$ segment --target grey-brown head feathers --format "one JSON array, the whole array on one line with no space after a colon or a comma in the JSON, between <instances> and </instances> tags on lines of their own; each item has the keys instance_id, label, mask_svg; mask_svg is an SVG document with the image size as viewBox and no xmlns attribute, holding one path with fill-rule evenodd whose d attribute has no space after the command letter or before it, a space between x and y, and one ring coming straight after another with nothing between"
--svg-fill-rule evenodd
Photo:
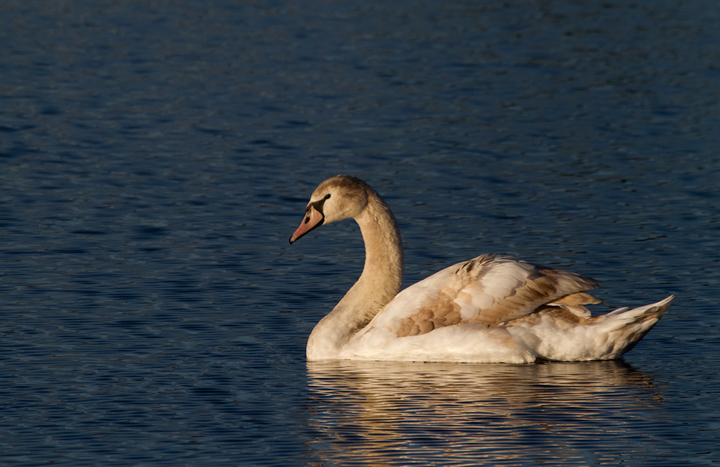
<instances>
[{"instance_id":1,"label":"grey-brown head feathers","mask_svg":"<svg viewBox=\"0 0 720 467\"><path fill-rule=\"evenodd\" d=\"M354 218L360 214L366 207L370 196L377 193L364 182L358 178L346 175L337 175L321 183L314 192L311 198L311 203L325 198L324 207L325 223L329 223L348 218Z\"/></svg>"}]
</instances>

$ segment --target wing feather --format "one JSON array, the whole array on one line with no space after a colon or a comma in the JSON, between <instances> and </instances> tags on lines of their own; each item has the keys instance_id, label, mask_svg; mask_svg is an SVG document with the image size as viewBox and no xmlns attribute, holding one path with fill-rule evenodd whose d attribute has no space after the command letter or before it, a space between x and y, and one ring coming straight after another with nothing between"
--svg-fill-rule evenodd
<instances>
[{"instance_id":1,"label":"wing feather","mask_svg":"<svg viewBox=\"0 0 720 467\"><path fill-rule=\"evenodd\" d=\"M564 306L574 307L593 302L594 297L586 294L562 300L565 297L598 287L598 283L590 278L571 272L542 267L506 256L494 255L483 255L471 260L451 266L404 290L382 309L368 327L382 327L401 337L424 334L438 328L466 323L480 323L488 325L497 325L531 314L543 305Z\"/></svg>"}]
</instances>

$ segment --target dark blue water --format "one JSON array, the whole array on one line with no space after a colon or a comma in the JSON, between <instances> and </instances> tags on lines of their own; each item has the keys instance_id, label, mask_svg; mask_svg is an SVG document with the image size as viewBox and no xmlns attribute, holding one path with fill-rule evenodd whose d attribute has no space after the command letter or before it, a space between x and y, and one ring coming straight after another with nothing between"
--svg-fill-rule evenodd
<instances>
[{"instance_id":1,"label":"dark blue water","mask_svg":"<svg viewBox=\"0 0 720 467\"><path fill-rule=\"evenodd\" d=\"M720 5L716 2L441 2L25 1L5 0L0 7L0 463L4 465L325 465L706 465L720 462L720 343L718 243L720 232ZM397 216L405 244L408 285L445 266L483 253L500 252L590 275L604 284L597 294L612 305L641 305L676 293L678 300L657 327L622 361L575 364L495 365L305 363L304 348L308 334L359 276L364 256L358 230L350 221L318 230L291 247L286 241L301 219L307 198L320 181L339 172L360 176L383 194Z\"/></svg>"}]
</instances>

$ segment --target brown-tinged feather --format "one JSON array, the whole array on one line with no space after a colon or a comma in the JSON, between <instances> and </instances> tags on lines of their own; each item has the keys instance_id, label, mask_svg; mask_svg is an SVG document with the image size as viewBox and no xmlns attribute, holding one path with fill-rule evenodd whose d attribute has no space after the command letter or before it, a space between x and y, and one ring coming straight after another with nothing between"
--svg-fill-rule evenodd
<instances>
[{"instance_id":1,"label":"brown-tinged feather","mask_svg":"<svg viewBox=\"0 0 720 467\"><path fill-rule=\"evenodd\" d=\"M578 318L587 318L591 315L582 305L600 302L595 297L582 291L596 287L597 283L591 279L574 273L540 267L510 258L494 255L483 255L459 265L453 274L453 278L431 303L426 304L413 314L396 322L393 331L398 337L421 335L441 327L467 323L480 323L490 325L505 323L534 313L541 307L552 306ZM461 309L473 307L472 316L461 316ZM499 276L497 268L504 268L500 273L508 273L509 277ZM483 306L477 305L479 299Z\"/></svg>"},{"instance_id":2,"label":"brown-tinged feather","mask_svg":"<svg viewBox=\"0 0 720 467\"><path fill-rule=\"evenodd\" d=\"M401 320L396 335L402 337L420 335L424 334L438 328L457 324L461 322L460 311L460 306L447 294L441 293L437 300L430 304L421 308L418 312Z\"/></svg>"}]
</instances>

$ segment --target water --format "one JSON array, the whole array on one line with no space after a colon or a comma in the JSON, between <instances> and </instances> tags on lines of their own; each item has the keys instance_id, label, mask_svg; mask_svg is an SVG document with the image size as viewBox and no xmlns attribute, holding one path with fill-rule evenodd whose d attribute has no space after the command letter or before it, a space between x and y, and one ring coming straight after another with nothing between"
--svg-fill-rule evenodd
<instances>
[{"instance_id":1,"label":"water","mask_svg":"<svg viewBox=\"0 0 720 467\"><path fill-rule=\"evenodd\" d=\"M720 322L717 315L720 146L720 9L716 2L592 3L514 1L485 3L148 1L6 2L0 6L0 326L0 462L4 465L536 465L668 465L717 463L720 426ZM622 361L575 364L497 365L306 363L303 350L310 330L360 275L363 253L357 228L350 222L321 228L291 247L287 243L314 186L335 173L352 173L372 183L396 212L406 248L406 286L447 265L488 252L500 252L590 275L604 284L597 294L612 305L640 305L677 293L678 300L657 327Z\"/></svg>"}]
</instances>

